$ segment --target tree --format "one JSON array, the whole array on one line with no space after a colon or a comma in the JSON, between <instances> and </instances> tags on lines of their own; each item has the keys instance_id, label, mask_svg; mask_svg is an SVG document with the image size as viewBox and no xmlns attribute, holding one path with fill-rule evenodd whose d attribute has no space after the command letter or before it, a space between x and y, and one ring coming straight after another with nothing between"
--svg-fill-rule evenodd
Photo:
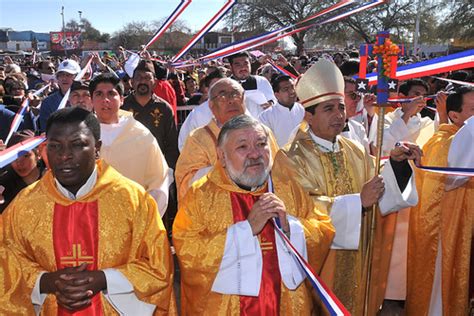
<instances>
[{"instance_id":1,"label":"tree","mask_svg":"<svg viewBox=\"0 0 474 316\"><path fill-rule=\"evenodd\" d=\"M65 31L70 32L82 32L82 36L83 40L87 40L101 42L107 42L111 36L107 33L101 33L100 31L93 27L91 22L84 18L80 18L82 19L78 22L72 18L65 26Z\"/></svg>"},{"instance_id":2,"label":"tree","mask_svg":"<svg viewBox=\"0 0 474 316\"><path fill-rule=\"evenodd\" d=\"M128 49L140 49L140 45L144 45L149 39L152 35L152 33L149 29L148 23L144 22L131 22L122 27L119 31L115 32L112 40L115 46L122 46Z\"/></svg>"},{"instance_id":3,"label":"tree","mask_svg":"<svg viewBox=\"0 0 474 316\"><path fill-rule=\"evenodd\" d=\"M450 4L446 6L450 9L446 12L442 18L443 23L440 25L438 34L445 39L456 38L460 38L464 40L470 41L474 40L474 5L473 1L466 0L468 1L450 1L449 0Z\"/></svg>"},{"instance_id":4,"label":"tree","mask_svg":"<svg viewBox=\"0 0 474 316\"><path fill-rule=\"evenodd\" d=\"M333 1L327 0L318 1L310 0L255 0L253 1L246 1L243 3L239 3L235 6L232 16L227 18L227 24L231 27L237 26L240 30L247 31L253 31L260 33L266 30L271 30L298 23L313 14L332 4ZM292 35L293 41L297 48L297 53L301 54L304 49L305 37L308 31L303 31L296 34Z\"/></svg>"}]
</instances>

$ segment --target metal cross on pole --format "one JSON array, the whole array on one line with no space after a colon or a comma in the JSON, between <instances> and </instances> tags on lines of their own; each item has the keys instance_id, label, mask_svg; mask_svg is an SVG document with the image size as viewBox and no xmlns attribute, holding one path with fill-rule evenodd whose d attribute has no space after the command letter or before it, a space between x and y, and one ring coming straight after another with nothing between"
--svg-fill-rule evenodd
<instances>
[{"instance_id":1,"label":"metal cross on pole","mask_svg":"<svg viewBox=\"0 0 474 316\"><path fill-rule=\"evenodd\" d=\"M361 60L360 65L359 78L356 82L357 89L362 92L366 92L368 88L368 80L366 79L367 55L376 54L378 63L377 68L377 103L376 105L379 109L379 114L377 129L377 149L376 156L375 175L380 174L380 164L382 152L383 133L384 125L385 108L391 105L387 102L390 91L397 91L398 81L396 78L396 70L398 54L404 50L402 45L401 48L391 43L389 31L378 32L376 39L376 45L367 44L361 45L360 52L360 56ZM367 216L370 216L367 248L364 260L365 289L364 300L364 315L368 316L370 312L369 307L369 303L371 295L373 252L376 226L377 212L377 206L375 205Z\"/></svg>"}]
</instances>

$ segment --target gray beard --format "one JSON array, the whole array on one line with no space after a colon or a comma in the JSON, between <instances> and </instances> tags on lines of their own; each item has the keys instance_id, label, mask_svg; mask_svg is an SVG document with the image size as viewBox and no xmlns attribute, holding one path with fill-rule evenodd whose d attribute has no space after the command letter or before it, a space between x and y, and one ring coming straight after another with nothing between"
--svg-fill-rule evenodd
<instances>
[{"instance_id":1,"label":"gray beard","mask_svg":"<svg viewBox=\"0 0 474 316\"><path fill-rule=\"evenodd\" d=\"M271 164L269 164L261 174L257 176L249 176L244 173L246 172L239 173L226 161L226 168L227 173L231 180L239 186L243 187L254 188L262 186L267 180L271 169Z\"/></svg>"}]
</instances>

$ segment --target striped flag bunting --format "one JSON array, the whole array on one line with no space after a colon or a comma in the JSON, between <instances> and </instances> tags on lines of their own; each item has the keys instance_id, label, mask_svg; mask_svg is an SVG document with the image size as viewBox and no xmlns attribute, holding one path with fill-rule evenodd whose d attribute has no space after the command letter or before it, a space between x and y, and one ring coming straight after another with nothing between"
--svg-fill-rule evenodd
<instances>
[{"instance_id":1,"label":"striped flag bunting","mask_svg":"<svg viewBox=\"0 0 474 316\"><path fill-rule=\"evenodd\" d=\"M24 117L24 115L29 106L29 100L30 99L26 98L25 99L22 103L11 124L9 132L5 141L5 145L7 145L11 137L18 129ZM50 86L50 83L49 83L43 87L35 92L32 96L37 96L39 95L46 89Z\"/></svg>"},{"instance_id":2,"label":"striped flag bunting","mask_svg":"<svg viewBox=\"0 0 474 316\"><path fill-rule=\"evenodd\" d=\"M0 152L0 168L2 168L14 161L28 152L35 148L47 139L43 136L38 136L19 143L15 145Z\"/></svg>"},{"instance_id":3,"label":"striped flag bunting","mask_svg":"<svg viewBox=\"0 0 474 316\"><path fill-rule=\"evenodd\" d=\"M473 177L474 175L474 168L468 168L446 167L437 167L429 166L417 165L416 167L422 170L429 172L447 175L466 176Z\"/></svg>"},{"instance_id":4,"label":"striped flag bunting","mask_svg":"<svg viewBox=\"0 0 474 316\"><path fill-rule=\"evenodd\" d=\"M396 76L395 78L401 80L406 80L408 79L434 75L440 73L464 69L474 67L474 49L437 58L408 65L397 67ZM371 85L377 84L377 73L370 73L366 77Z\"/></svg>"},{"instance_id":5,"label":"striped flag bunting","mask_svg":"<svg viewBox=\"0 0 474 316\"><path fill-rule=\"evenodd\" d=\"M279 72L284 75L289 76L293 79L294 79L298 78L292 73L288 71L271 60L268 60L268 62L273 68Z\"/></svg>"},{"instance_id":6,"label":"striped flag bunting","mask_svg":"<svg viewBox=\"0 0 474 316\"><path fill-rule=\"evenodd\" d=\"M161 27L157 30L153 36L144 47L144 49L146 49L161 37L166 31L183 12L187 7L191 4L192 0L182 0L175 9L172 13L166 20Z\"/></svg>"},{"instance_id":7,"label":"striped flag bunting","mask_svg":"<svg viewBox=\"0 0 474 316\"><path fill-rule=\"evenodd\" d=\"M227 0L226 2L220 9L204 26L199 32L195 34L187 44L171 59L171 62L175 62L187 53L201 38L219 22L222 18L237 2L237 0Z\"/></svg>"},{"instance_id":8,"label":"striped flag bunting","mask_svg":"<svg viewBox=\"0 0 474 316\"><path fill-rule=\"evenodd\" d=\"M469 86L474 87L474 83L470 82L455 80L441 77L433 76L432 77L442 81L444 81L460 85L465 86Z\"/></svg>"},{"instance_id":9,"label":"striped flag bunting","mask_svg":"<svg viewBox=\"0 0 474 316\"><path fill-rule=\"evenodd\" d=\"M311 266L292 244L288 237L285 234L282 229L278 218L274 218L272 223L273 223L275 230L284 242L289 252L290 251L297 262L318 294L330 315L333 316L347 316L351 315L343 305L327 286L320 277L316 274ZM274 192L272 178L270 174L268 181L268 192Z\"/></svg>"},{"instance_id":10,"label":"striped flag bunting","mask_svg":"<svg viewBox=\"0 0 474 316\"><path fill-rule=\"evenodd\" d=\"M385 0L380 0L365 2L344 0L296 24L288 26L272 31L240 41L238 41L218 49L198 59L202 62L206 62L214 59L226 57L233 54L267 44L318 25L321 25L339 20L348 16L384 3L387 1ZM355 5L355 8L350 8L347 12L339 13L332 17L320 22L315 22L314 20L330 13L334 13L334 12L350 5Z\"/></svg>"}]
</instances>

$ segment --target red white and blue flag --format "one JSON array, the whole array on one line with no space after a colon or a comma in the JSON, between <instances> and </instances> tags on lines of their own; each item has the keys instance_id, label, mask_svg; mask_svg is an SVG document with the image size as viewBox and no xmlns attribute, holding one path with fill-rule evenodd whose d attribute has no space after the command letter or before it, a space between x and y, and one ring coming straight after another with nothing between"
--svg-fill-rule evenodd
<instances>
[{"instance_id":1,"label":"red white and blue flag","mask_svg":"<svg viewBox=\"0 0 474 316\"><path fill-rule=\"evenodd\" d=\"M11 147L6 149L7 150L0 151L0 168L2 168L14 161L28 152L35 148L47 139L43 136L36 136L38 137L31 138L25 141L18 143Z\"/></svg>"}]
</instances>

